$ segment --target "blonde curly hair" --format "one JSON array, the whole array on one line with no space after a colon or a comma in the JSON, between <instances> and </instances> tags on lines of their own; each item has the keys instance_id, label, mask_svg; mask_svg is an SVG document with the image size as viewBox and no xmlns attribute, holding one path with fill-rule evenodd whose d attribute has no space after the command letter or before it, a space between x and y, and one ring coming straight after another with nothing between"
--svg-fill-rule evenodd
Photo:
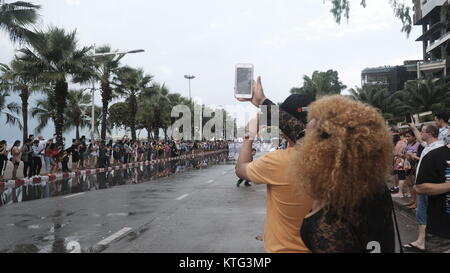
<instances>
[{"instance_id":1,"label":"blonde curly hair","mask_svg":"<svg viewBox=\"0 0 450 273\"><path fill-rule=\"evenodd\" d=\"M377 109L365 104L340 95L322 97L311 105L308 116L308 121L317 120L316 127L308 130L306 136L296 148L297 151L291 161L301 190L305 191L315 200L321 201L327 205L326 209L333 208L339 216L351 217L353 209L365 198L383 189L389 170L392 159L392 138L382 116Z\"/></svg>"}]
</instances>

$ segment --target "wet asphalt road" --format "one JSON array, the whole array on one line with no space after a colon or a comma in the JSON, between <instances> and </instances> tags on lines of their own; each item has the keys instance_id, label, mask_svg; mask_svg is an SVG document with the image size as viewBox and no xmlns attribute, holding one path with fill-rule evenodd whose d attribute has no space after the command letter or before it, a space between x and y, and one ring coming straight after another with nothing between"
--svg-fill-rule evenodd
<instances>
[{"instance_id":1,"label":"wet asphalt road","mask_svg":"<svg viewBox=\"0 0 450 273\"><path fill-rule=\"evenodd\" d=\"M222 252L248 252L253 253L264 252L263 243L255 239L256 234L262 234L265 215L265 186L243 187L237 188L233 164L212 166L206 169L192 171L150 181L141 184L120 186L107 189L7 205L0 208L0 252L58 252L137 252L182 253L197 252L201 253Z\"/></svg>"},{"instance_id":2,"label":"wet asphalt road","mask_svg":"<svg viewBox=\"0 0 450 273\"><path fill-rule=\"evenodd\" d=\"M205 169L189 171L135 185L126 185L105 189L8 205L0 208L0 252L26 253L103 252L136 253L264 253L263 242L255 240L255 236L263 233L265 213L265 186L237 187L233 164L215 165ZM403 244L414 241L417 234L417 227L411 215L399 210L397 214Z\"/></svg>"}]
</instances>

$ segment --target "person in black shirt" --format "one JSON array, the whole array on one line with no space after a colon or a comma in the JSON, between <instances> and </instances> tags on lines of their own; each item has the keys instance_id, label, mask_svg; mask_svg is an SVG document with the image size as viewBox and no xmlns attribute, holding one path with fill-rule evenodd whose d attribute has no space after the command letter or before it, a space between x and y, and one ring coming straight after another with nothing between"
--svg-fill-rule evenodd
<instances>
[{"instance_id":1,"label":"person in black shirt","mask_svg":"<svg viewBox=\"0 0 450 273\"><path fill-rule=\"evenodd\" d=\"M450 144L434 150L430 152L423 158L417 179L415 188L417 192L428 196L427 219L427 235L426 239L427 245L427 251L432 252L446 252L450 251Z\"/></svg>"}]
</instances>

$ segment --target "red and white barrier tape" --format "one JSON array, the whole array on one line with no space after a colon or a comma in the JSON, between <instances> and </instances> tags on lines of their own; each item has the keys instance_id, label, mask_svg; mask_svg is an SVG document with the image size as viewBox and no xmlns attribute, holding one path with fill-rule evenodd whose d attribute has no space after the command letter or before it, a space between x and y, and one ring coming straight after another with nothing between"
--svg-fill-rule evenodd
<instances>
[{"instance_id":1,"label":"red and white barrier tape","mask_svg":"<svg viewBox=\"0 0 450 273\"><path fill-rule=\"evenodd\" d=\"M49 183L69 178L93 174L97 174L107 172L114 170L126 169L131 168L136 168L141 166L156 165L154 164L166 163L170 161L177 160L190 159L207 155L225 152L227 150L218 150L220 151L206 152L195 154L184 155L171 158L159 159L148 161L134 163L122 164L122 165L105 168L100 168L84 170L80 170L75 172L67 173L51 174L47 176L41 176L25 179L10 180L6 182L0 182L0 190L7 188L13 188L23 186L34 185L44 183Z\"/></svg>"}]
</instances>

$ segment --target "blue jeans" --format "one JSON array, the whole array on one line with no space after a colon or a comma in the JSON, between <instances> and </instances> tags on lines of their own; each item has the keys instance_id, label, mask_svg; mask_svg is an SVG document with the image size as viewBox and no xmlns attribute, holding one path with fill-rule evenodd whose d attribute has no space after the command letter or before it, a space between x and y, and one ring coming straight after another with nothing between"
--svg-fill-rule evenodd
<instances>
[{"instance_id":1,"label":"blue jeans","mask_svg":"<svg viewBox=\"0 0 450 273\"><path fill-rule=\"evenodd\" d=\"M428 197L427 195L423 195L419 194L418 197L417 201L416 216L416 220L419 225L427 225L427 213Z\"/></svg>"},{"instance_id":2,"label":"blue jeans","mask_svg":"<svg viewBox=\"0 0 450 273\"><path fill-rule=\"evenodd\" d=\"M51 158L50 158L46 156L44 156L45 169L46 173L49 173L51 168Z\"/></svg>"}]
</instances>

